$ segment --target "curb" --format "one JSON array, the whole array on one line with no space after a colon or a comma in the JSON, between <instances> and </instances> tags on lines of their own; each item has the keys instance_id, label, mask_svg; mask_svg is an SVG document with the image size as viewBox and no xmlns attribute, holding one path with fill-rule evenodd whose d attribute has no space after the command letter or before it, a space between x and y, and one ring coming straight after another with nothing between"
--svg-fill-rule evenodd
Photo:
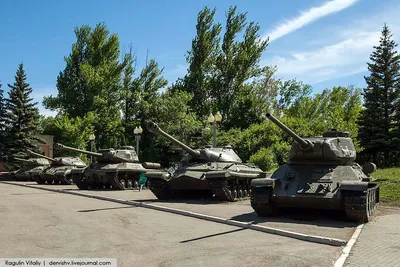
<instances>
[{"instance_id":1,"label":"curb","mask_svg":"<svg viewBox=\"0 0 400 267\"><path fill-rule=\"evenodd\" d=\"M349 255L352 248L354 244L358 238L364 226L364 224L360 224L356 229L351 238L348 242L346 246L343 248L341 256L338 258L334 265L334 267L342 267L344 264L346 260Z\"/></svg>"},{"instance_id":2,"label":"curb","mask_svg":"<svg viewBox=\"0 0 400 267\"><path fill-rule=\"evenodd\" d=\"M166 212L177 214L189 217L196 218L223 224L268 233L287 237L309 242L335 246L344 246L352 241L352 238L348 243L344 240L319 236L309 235L264 226L248 223L227 219L193 212L145 203L135 201L119 199L110 197L100 196L77 192L66 191L58 189L40 187L24 184L19 184L11 182L6 182L0 181L2 183L37 189L48 191L68 194L97 199L100 200L109 201L126 205L130 205L140 207Z\"/></svg>"}]
</instances>

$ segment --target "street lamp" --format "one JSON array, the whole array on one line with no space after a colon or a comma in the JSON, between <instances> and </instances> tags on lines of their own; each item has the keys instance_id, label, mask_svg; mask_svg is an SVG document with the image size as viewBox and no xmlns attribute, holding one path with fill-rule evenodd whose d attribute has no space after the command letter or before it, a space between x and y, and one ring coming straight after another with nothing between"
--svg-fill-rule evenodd
<instances>
[{"instance_id":1,"label":"street lamp","mask_svg":"<svg viewBox=\"0 0 400 267\"><path fill-rule=\"evenodd\" d=\"M93 134L92 133L89 137L90 142L91 152L93 152L94 148L95 135ZM92 163L93 161L93 157L91 154L90 162Z\"/></svg>"},{"instance_id":2,"label":"street lamp","mask_svg":"<svg viewBox=\"0 0 400 267\"><path fill-rule=\"evenodd\" d=\"M213 125L213 140L214 138L213 146L216 147L216 133L217 123L221 122L222 118L222 116L219 111L215 114L215 117L211 112L208 118L208 122Z\"/></svg>"},{"instance_id":3,"label":"street lamp","mask_svg":"<svg viewBox=\"0 0 400 267\"><path fill-rule=\"evenodd\" d=\"M141 138L141 134L142 134L143 130L140 125L139 127L135 127L134 131L136 142L136 150L138 157L139 155L139 142Z\"/></svg>"}]
</instances>

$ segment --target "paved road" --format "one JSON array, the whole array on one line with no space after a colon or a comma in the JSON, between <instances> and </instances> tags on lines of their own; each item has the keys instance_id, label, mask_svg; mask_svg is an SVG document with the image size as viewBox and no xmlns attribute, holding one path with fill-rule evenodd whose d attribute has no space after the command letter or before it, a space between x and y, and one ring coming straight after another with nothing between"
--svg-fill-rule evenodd
<instances>
[{"instance_id":1,"label":"paved road","mask_svg":"<svg viewBox=\"0 0 400 267\"><path fill-rule=\"evenodd\" d=\"M45 191L0 183L0 258L9 257L103 257L118 258L119 266L246 266L332 266L341 252L339 247L311 243L284 237L229 226L152 210L70 195Z\"/></svg>"},{"instance_id":2,"label":"paved road","mask_svg":"<svg viewBox=\"0 0 400 267\"><path fill-rule=\"evenodd\" d=\"M391 267L400 267L400 210L392 209L381 209L374 220L365 225L348 258L345 263L345 266L352 267L367 267L369 266L374 267L378 266Z\"/></svg>"},{"instance_id":3,"label":"paved road","mask_svg":"<svg viewBox=\"0 0 400 267\"><path fill-rule=\"evenodd\" d=\"M246 222L251 222L270 227L291 231L298 232L309 235L314 235L349 240L353 233L357 224L345 220L345 218L340 218L340 214L326 212L323 214L319 211L317 217L313 213L305 215L301 214L283 216L272 218L259 218L251 207L249 200L232 203L217 203L214 201L206 200L168 201L164 202L160 201L152 194L150 190L145 190L140 192L131 190L121 191L101 191L81 190L77 189L75 185L70 186L56 185L39 185L32 182L27 184L33 185L39 187L49 188L54 188L71 191L82 192L89 194L112 197L127 200L143 201L144 202L180 209L198 213ZM337 217L339 214L339 220Z\"/></svg>"}]
</instances>

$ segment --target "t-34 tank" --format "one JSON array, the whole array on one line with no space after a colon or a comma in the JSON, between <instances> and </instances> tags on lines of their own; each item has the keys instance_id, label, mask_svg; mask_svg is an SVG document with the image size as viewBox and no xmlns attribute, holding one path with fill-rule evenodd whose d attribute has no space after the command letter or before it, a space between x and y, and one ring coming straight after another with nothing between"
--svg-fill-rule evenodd
<instances>
[{"instance_id":1,"label":"t-34 tank","mask_svg":"<svg viewBox=\"0 0 400 267\"><path fill-rule=\"evenodd\" d=\"M335 129L323 133L322 137L315 137L304 139L300 137L271 115L267 114L269 119L294 139L288 158L288 162L275 171L269 178L252 180L251 185L252 190L251 205L259 216L265 216L272 215L277 208L285 207L338 210L344 210L348 219L354 221L367 222L376 209L379 202L379 185L372 182L370 174L376 170L375 164L367 163L362 167L355 162L356 152L353 142L348 132L336 131Z\"/></svg>"},{"instance_id":2,"label":"t-34 tank","mask_svg":"<svg viewBox=\"0 0 400 267\"><path fill-rule=\"evenodd\" d=\"M28 150L30 154L49 160L51 164L39 174L35 174L33 177L35 181L39 184L45 184L47 181L47 184L58 184L69 185L74 183L72 178L71 171L74 169L83 168L87 165L78 157L60 157L52 158L36 153L32 151Z\"/></svg>"},{"instance_id":3,"label":"t-34 tank","mask_svg":"<svg viewBox=\"0 0 400 267\"><path fill-rule=\"evenodd\" d=\"M36 175L40 175L41 172L50 166L50 162L48 159L40 158L34 158L24 159L15 157L14 159L21 162L20 169L13 171L9 173L9 177L14 180L19 181L27 181L34 180L33 176Z\"/></svg>"},{"instance_id":4,"label":"t-34 tank","mask_svg":"<svg viewBox=\"0 0 400 267\"><path fill-rule=\"evenodd\" d=\"M160 163L145 162L140 164L138 156L135 150L132 146L124 146L118 149L109 148L107 149L100 149L96 152L92 152L78 149L59 144L55 144L55 148L73 151L90 155L95 157L96 162L81 170L72 170L73 179L78 188L83 190L94 189L105 189L122 190L135 188L139 188L139 174L148 172L151 169L157 169L161 167Z\"/></svg>"},{"instance_id":5,"label":"t-34 tank","mask_svg":"<svg viewBox=\"0 0 400 267\"><path fill-rule=\"evenodd\" d=\"M248 197L250 192L250 180L257 177L266 177L266 173L252 163L243 163L231 146L217 147L208 146L198 149L193 149L184 144L160 129L156 123L150 122L147 127L150 132L156 133L160 134L184 150L187 154L183 158L171 172L160 171L148 172L146 175L149 181L151 191L160 199L167 199L179 195L185 195L187 196L200 194L205 195L214 195L219 200L232 202L240 199L244 199Z\"/></svg>"}]
</instances>

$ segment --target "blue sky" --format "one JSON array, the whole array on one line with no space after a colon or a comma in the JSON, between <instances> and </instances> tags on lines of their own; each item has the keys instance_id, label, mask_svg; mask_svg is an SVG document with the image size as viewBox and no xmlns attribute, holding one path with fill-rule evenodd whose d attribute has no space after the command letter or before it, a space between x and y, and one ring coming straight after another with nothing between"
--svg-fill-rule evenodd
<instances>
[{"instance_id":1,"label":"blue sky","mask_svg":"<svg viewBox=\"0 0 400 267\"><path fill-rule=\"evenodd\" d=\"M364 86L364 77L367 73L366 63L373 48L378 42L383 25L387 23L392 31L396 41L400 42L400 2L396 0L283 0L277 1L255 0L224 0L214 1L208 0L186 1L182 0L162 1L149 0L145 1L123 0L110 1L98 0L77 1L21 0L1 0L0 6L0 79L3 84L3 89L8 90L7 83L12 83L18 64L23 61L28 79L33 89L33 96L43 114L54 115L54 113L44 109L41 104L44 95L57 94L56 85L57 74L65 68L64 57L70 53L71 46L75 41L73 28L85 24L95 26L96 23L105 22L111 32L118 33L122 47L126 49L132 44L138 58L138 68L143 67L148 49L150 58L155 58L164 69L164 75L171 83L186 73L187 65L185 59L186 51L190 49L192 39L195 35L197 14L204 6L217 7L216 21L224 24L226 12L230 5L237 5L240 12L247 12L248 21L255 21L260 24L262 38L270 36L270 42L262 58L262 65L277 65L278 69L277 77L285 79L295 78L313 86L315 92L338 85L346 85Z\"/></svg>"}]
</instances>

